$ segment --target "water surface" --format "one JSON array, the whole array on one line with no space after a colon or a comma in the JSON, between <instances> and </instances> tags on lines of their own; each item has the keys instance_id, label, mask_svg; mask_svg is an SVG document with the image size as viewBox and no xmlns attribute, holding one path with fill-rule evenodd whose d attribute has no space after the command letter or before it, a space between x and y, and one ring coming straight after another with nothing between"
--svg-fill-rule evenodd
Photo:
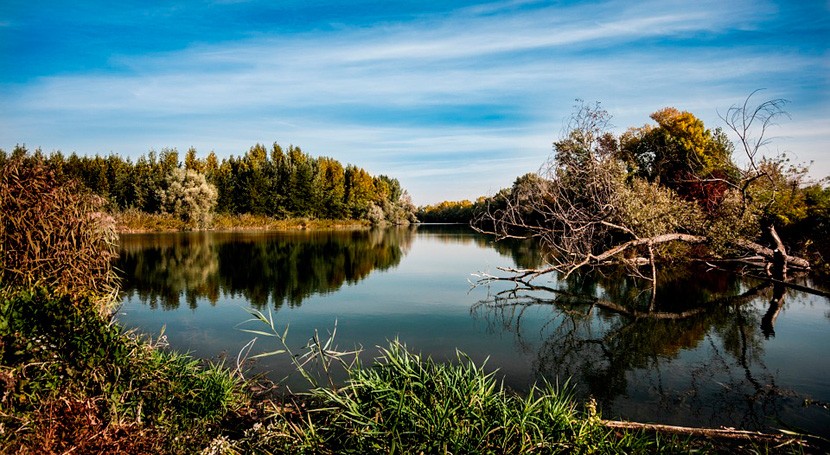
<instances>
[{"instance_id":1,"label":"water surface","mask_svg":"<svg viewBox=\"0 0 830 455\"><path fill-rule=\"evenodd\" d=\"M772 286L732 274L683 269L663 271L656 301L638 281L619 275L538 280L552 290L516 290L513 284L501 282L473 287L477 274L503 274L497 268L538 266L538 252L528 243L497 243L458 226L422 226L387 230L152 234L124 235L118 267L124 272L124 296L119 318L127 326L156 337L163 329L171 347L208 359L224 359L233 366L241 349L255 336L239 328L264 329L261 325L246 323L251 308L273 314L279 328L289 327L288 345L299 352L315 330L324 335L337 326L336 344L344 350L362 346L364 362L378 353L374 347L398 338L412 349L442 360L456 359L456 348L504 376L507 386L522 392L535 382L570 379L579 399L596 398L605 417L683 425L728 426L751 429L787 428L830 436L830 359L830 302L825 298ZM274 380L282 380L291 370L287 356L258 359L245 373L268 372ZM278 348L273 339L259 336L250 354ZM295 374L282 383L297 391L306 384Z\"/></svg>"}]
</instances>

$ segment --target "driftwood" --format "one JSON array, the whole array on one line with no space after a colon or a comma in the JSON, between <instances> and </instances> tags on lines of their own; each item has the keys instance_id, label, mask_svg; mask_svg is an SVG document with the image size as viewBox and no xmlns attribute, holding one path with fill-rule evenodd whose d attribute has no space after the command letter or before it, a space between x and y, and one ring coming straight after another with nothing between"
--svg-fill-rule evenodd
<instances>
[{"instance_id":1,"label":"driftwood","mask_svg":"<svg viewBox=\"0 0 830 455\"><path fill-rule=\"evenodd\" d=\"M678 241L691 244L702 244L707 243L711 240L705 236L676 233L670 233L647 238L640 238L631 240L595 255L591 254L572 269L576 269L584 265L595 263L601 263L629 249L644 245L649 246ZM778 247L774 250L753 242L742 240L735 242L735 246L756 254L755 258L761 259L770 262L776 261L777 256L787 266L803 269L810 269L809 261L799 257L788 255L780 239L775 231L774 227L770 227L770 232Z\"/></svg>"},{"instance_id":2,"label":"driftwood","mask_svg":"<svg viewBox=\"0 0 830 455\"><path fill-rule=\"evenodd\" d=\"M602 420L602 424L609 428L619 430L631 430L648 431L696 437L701 437L725 440L734 440L771 443L779 445L794 444L806 447L806 443L801 437L782 434L772 434L753 431L739 430L732 428L701 428L656 424L648 424L632 422L606 420Z\"/></svg>"},{"instance_id":3,"label":"driftwood","mask_svg":"<svg viewBox=\"0 0 830 455\"><path fill-rule=\"evenodd\" d=\"M588 266L602 266L612 263L616 257L629 250L643 246L648 247L651 254L648 258L640 257L624 259L620 262L633 266L652 265L651 279L656 280L652 247L656 245L672 242L682 242L690 244L702 244L709 243L710 239L705 236L677 233L670 233L647 238L637 238L623 243L597 254L588 254L579 262L568 264L555 264L544 268L522 269L499 268L515 275L509 279L515 281L531 281L540 276L555 272L563 272L566 277L581 268ZM770 231L777 244L777 248L773 250L757 243L744 240L740 240L734 243L735 247L754 253L756 255L747 258L709 259L703 261L722 262L744 262L761 267L767 266L767 271L773 276L771 281L777 280L783 283L786 278L786 271L788 267L806 270L810 269L809 261L799 257L788 255L773 226ZM814 292L825 295L822 291ZM770 266L776 270L770 271Z\"/></svg>"}]
</instances>

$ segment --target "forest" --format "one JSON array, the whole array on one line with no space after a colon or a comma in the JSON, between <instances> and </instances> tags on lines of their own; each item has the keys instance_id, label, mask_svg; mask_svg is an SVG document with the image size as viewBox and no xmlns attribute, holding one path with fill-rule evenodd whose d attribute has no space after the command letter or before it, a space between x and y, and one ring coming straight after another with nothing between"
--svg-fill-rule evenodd
<instances>
[{"instance_id":1,"label":"forest","mask_svg":"<svg viewBox=\"0 0 830 455\"><path fill-rule=\"evenodd\" d=\"M367 220L375 224L407 224L415 221L415 207L397 179L384 175L372 176L362 168L351 164L344 166L337 160L327 157L313 157L292 145L285 149L275 142L269 150L257 143L242 155L219 159L213 151L201 159L194 148L188 149L182 161L177 149L163 149L159 152L151 151L134 160L113 153L108 156L80 156L75 153L66 156L58 151L46 155L39 149L31 152L23 145L18 145L10 154L0 149L0 168L7 161L17 157L44 161L52 170L57 179L76 179L93 193L106 199L110 212L138 212L146 214L170 214L180 219L190 228L210 228L213 213L236 215L246 214L267 216L278 219L299 218L339 220L346 219Z\"/></svg>"}]
</instances>

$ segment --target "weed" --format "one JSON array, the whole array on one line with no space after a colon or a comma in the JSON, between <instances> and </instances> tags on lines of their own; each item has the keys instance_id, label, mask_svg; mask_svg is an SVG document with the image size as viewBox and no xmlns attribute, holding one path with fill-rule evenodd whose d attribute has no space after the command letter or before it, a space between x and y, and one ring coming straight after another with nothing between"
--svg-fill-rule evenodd
<instances>
[{"instance_id":1,"label":"weed","mask_svg":"<svg viewBox=\"0 0 830 455\"><path fill-rule=\"evenodd\" d=\"M122 330L119 326L103 318L92 306L73 303L68 296L57 299L44 290L19 294L0 303L0 356L2 361L0 398L0 423L7 431L0 433L0 446L58 452L75 448L85 453L95 447L121 451L157 451L175 452L186 447L204 445L219 432L222 419L247 403L242 381L219 363L202 367L201 362L188 356L164 350L162 342L150 343Z\"/></svg>"}]
</instances>

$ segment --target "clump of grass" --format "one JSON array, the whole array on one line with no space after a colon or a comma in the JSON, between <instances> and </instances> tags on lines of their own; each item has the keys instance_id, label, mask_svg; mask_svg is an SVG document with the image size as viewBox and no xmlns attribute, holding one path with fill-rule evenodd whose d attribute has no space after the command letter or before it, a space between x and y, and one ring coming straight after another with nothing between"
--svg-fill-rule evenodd
<instances>
[{"instance_id":1,"label":"clump of grass","mask_svg":"<svg viewBox=\"0 0 830 455\"><path fill-rule=\"evenodd\" d=\"M117 231L123 233L152 232L172 232L188 230L189 228L185 222L173 215L168 213L156 213L154 214L143 212L134 208L115 213L116 227Z\"/></svg>"},{"instance_id":2,"label":"clump of grass","mask_svg":"<svg viewBox=\"0 0 830 455\"><path fill-rule=\"evenodd\" d=\"M189 356L163 350L159 342L151 344L131 334L126 334L115 324L105 319L90 305L73 304L68 296L57 298L44 291L33 291L0 301L0 446L21 453L63 453L70 450L78 452L163 453L189 452L195 447L206 445L219 432L222 419L231 414L246 402L241 380L219 364L204 365Z\"/></svg>"},{"instance_id":3,"label":"clump of grass","mask_svg":"<svg viewBox=\"0 0 830 455\"><path fill-rule=\"evenodd\" d=\"M304 453L327 454L421 453L464 454L539 453L797 453L807 447L796 441L756 441L720 440L679 434L613 427L602 419L593 399L581 405L574 397L568 384L561 386L545 383L521 395L508 390L496 376L459 351L455 362L438 362L413 352L398 341L392 341L368 367L359 360L360 351L342 352L333 345L337 326L325 339L314 333L302 352L293 352L286 342L288 329L278 331L272 315L250 309L254 321L266 325L264 330L243 330L277 340L277 349L254 356L287 355L312 389L307 393L288 396L273 408L270 420L260 420L238 440L216 439L211 447L218 453ZM348 378L339 386L331 379L331 373L337 365L346 371ZM322 373L330 380L322 381L317 373Z\"/></svg>"},{"instance_id":4,"label":"clump of grass","mask_svg":"<svg viewBox=\"0 0 830 455\"><path fill-rule=\"evenodd\" d=\"M271 230L333 229L363 227L369 227L369 222L365 220L334 220L301 218L279 219L263 215L247 214L230 214L224 213L214 215L211 224L205 228L218 231L239 230ZM150 232L171 232L192 230L192 227L180 219L170 214L155 214L147 213L134 209L128 209L114 215L118 232L127 233Z\"/></svg>"},{"instance_id":5,"label":"clump of grass","mask_svg":"<svg viewBox=\"0 0 830 455\"><path fill-rule=\"evenodd\" d=\"M398 341L391 342L368 367L359 362L359 351L344 353L334 348L335 329L326 340L315 334L302 353L293 353L286 341L287 328L281 334L275 326L273 317L252 309L253 320L267 325L265 330L244 329L249 332L275 338L279 349L258 355L288 355L312 388L308 393L294 396L274 413L272 422L254 426L235 447L243 452L280 453L448 453L459 454L500 453L623 452L627 453L672 451L682 447L678 441L657 436L647 437L634 432L616 432L603 426L595 408L580 409L567 387L544 384L523 395L510 392L496 377L496 372L489 372L458 351L455 363L439 362L412 352ZM314 364L328 376L336 364L344 368L348 376L343 386L319 380L312 370Z\"/></svg>"},{"instance_id":6,"label":"clump of grass","mask_svg":"<svg viewBox=\"0 0 830 455\"><path fill-rule=\"evenodd\" d=\"M318 387L276 416L271 424L251 429L239 450L268 453L449 453L455 454L596 452L601 453L649 453L678 450L679 442L658 437L647 437L634 433L616 433L602 426L598 418L591 418L577 407L566 386L560 388L549 384L533 388L527 395L521 396L508 391L494 376L459 352L456 363L440 363L411 352L399 342L392 342L370 368L356 365L349 370L349 380L342 388Z\"/></svg>"}]
</instances>

